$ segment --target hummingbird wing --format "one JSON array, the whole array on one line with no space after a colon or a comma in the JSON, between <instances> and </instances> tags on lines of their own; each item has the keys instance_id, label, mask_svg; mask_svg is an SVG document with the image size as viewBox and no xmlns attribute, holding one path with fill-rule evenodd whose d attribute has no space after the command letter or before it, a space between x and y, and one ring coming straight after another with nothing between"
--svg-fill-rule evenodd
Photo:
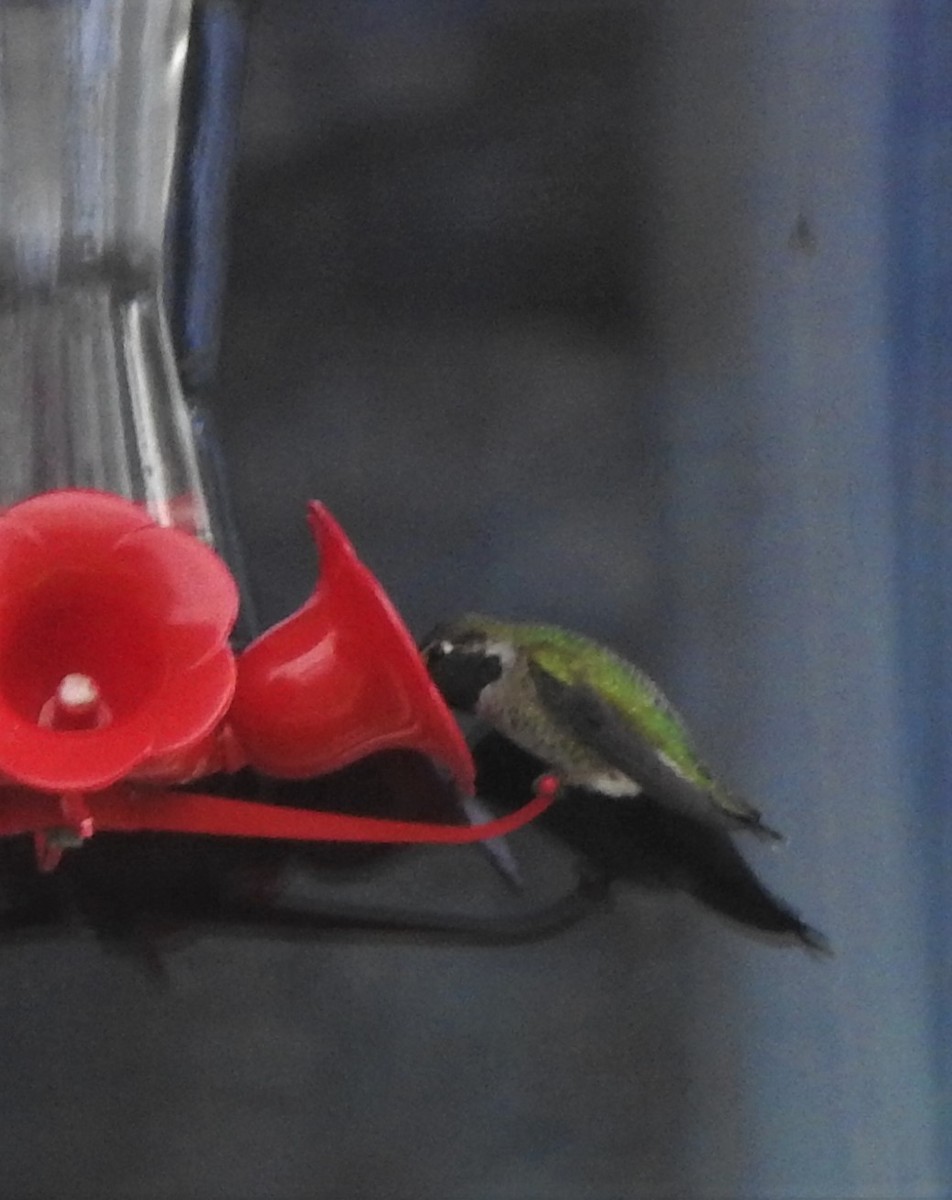
<instances>
[{"instance_id":1,"label":"hummingbird wing","mask_svg":"<svg viewBox=\"0 0 952 1200\"><path fill-rule=\"evenodd\" d=\"M686 775L663 749L638 728L636 723L585 681L560 679L536 661L530 661L529 671L541 702L553 717L569 728L573 734L597 752L607 763L639 784L645 793L662 805L717 825L749 829L774 841L781 836L765 825L759 812L745 802L719 793L714 784L707 788Z\"/></svg>"}]
</instances>

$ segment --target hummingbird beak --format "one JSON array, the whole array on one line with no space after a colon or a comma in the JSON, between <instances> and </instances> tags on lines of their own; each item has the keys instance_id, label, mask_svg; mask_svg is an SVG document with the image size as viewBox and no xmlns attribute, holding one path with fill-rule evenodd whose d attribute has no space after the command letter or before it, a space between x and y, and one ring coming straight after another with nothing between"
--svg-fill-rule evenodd
<instances>
[{"instance_id":1,"label":"hummingbird beak","mask_svg":"<svg viewBox=\"0 0 952 1200\"><path fill-rule=\"evenodd\" d=\"M505 837L484 840L478 844L498 872L515 891L520 892L524 891L524 879L516 858ZM461 797L460 806L470 825L477 826L484 824L493 819L493 815L485 804L474 795Z\"/></svg>"}]
</instances>

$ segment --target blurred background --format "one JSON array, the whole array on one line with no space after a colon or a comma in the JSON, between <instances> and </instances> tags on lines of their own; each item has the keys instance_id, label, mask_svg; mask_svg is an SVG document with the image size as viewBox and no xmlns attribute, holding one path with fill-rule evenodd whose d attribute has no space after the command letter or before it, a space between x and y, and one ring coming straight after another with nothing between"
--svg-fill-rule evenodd
<instances>
[{"instance_id":1,"label":"blurred background","mask_svg":"<svg viewBox=\"0 0 952 1200\"><path fill-rule=\"evenodd\" d=\"M170 953L165 986L89 938L3 949L0 1191L9 1196L393 1197L397 1200L634 1200L641 1197L944 1197L952 1190L949 730L952 717L952 422L949 418L952 136L952 9L931 0L261 0L254 6L208 3L241 108L217 127L223 155L236 137L218 370L195 369L219 431L260 623L286 616L313 587L315 565L303 513L308 497L325 499L416 633L465 608L560 622L610 642L656 675L688 718L709 758L790 835L782 852L744 847L758 872L836 944L831 962L761 942L676 895L623 890L613 909L539 945L491 948L344 938L299 945L207 938ZM325 885L354 895L417 899L441 908L505 911L506 889L475 850L413 850ZM513 838L531 886L550 877L556 849L533 828Z\"/></svg>"}]
</instances>

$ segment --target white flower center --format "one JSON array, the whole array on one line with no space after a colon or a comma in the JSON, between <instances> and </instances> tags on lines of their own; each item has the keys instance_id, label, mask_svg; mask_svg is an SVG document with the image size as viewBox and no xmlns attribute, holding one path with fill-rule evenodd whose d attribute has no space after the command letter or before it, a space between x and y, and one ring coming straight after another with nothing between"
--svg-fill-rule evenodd
<instances>
[{"instance_id":1,"label":"white flower center","mask_svg":"<svg viewBox=\"0 0 952 1200\"><path fill-rule=\"evenodd\" d=\"M56 693L56 702L65 710L80 711L88 709L96 705L100 699L100 692L94 680L87 675L80 673L69 673L61 680Z\"/></svg>"}]
</instances>

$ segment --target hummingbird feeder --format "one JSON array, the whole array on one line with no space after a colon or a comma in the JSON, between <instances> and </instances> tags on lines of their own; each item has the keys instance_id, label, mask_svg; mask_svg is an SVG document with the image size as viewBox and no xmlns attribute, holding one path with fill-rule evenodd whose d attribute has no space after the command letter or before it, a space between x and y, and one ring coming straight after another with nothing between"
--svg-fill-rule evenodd
<instances>
[{"instance_id":1,"label":"hummingbird feeder","mask_svg":"<svg viewBox=\"0 0 952 1200\"><path fill-rule=\"evenodd\" d=\"M553 800L555 788L547 782L520 811L482 825L430 822L353 815L201 791L198 780L250 771L263 779L313 779L382 750L417 750L447 770L464 799L475 791L470 753L396 610L326 508L312 503L309 516L321 558L318 588L299 611L236 652L240 566L219 478L209 464L197 394L206 385L220 272L221 214L233 128L221 115L235 109L242 14L228 6L177 0L105 0L101 3L0 5L0 286L0 839L32 835L41 872L101 832L182 834L304 842L465 843L497 837L529 821ZM183 71L192 77L183 102Z\"/></svg>"},{"instance_id":2,"label":"hummingbird feeder","mask_svg":"<svg viewBox=\"0 0 952 1200\"><path fill-rule=\"evenodd\" d=\"M400 821L297 809L170 789L205 776L252 768L275 778L309 778L338 769L370 753L394 748L419 750L448 767L462 796L473 793L473 763L462 735L431 681L408 632L382 590L324 506L313 504L310 515L325 566L316 591L299 611L235 656L228 642L238 611L238 589L222 559L190 533L159 526L139 505L108 493L67 489L40 494L6 510L0 523L0 835L34 834L40 867L51 870L66 846L76 846L99 830L168 832L301 840L462 843L503 835L542 812L555 793L549 784L519 812L478 827Z\"/></svg>"}]
</instances>

